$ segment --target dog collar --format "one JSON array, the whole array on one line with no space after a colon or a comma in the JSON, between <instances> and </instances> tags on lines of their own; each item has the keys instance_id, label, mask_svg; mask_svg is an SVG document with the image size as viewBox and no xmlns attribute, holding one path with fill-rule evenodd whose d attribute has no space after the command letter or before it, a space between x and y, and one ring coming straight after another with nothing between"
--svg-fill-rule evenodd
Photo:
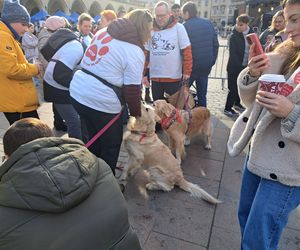
<instances>
[{"instance_id":1,"label":"dog collar","mask_svg":"<svg viewBox=\"0 0 300 250\"><path fill-rule=\"evenodd\" d=\"M162 128L167 130L172 124L177 121L177 122L181 123L182 121L180 116L179 113L178 109L174 109L171 114L171 116L163 118L161 124Z\"/></svg>"},{"instance_id":2,"label":"dog collar","mask_svg":"<svg viewBox=\"0 0 300 250\"><path fill-rule=\"evenodd\" d=\"M139 140L140 143L146 136L147 138L147 132L139 131L131 131L131 133L136 134L141 136Z\"/></svg>"}]
</instances>

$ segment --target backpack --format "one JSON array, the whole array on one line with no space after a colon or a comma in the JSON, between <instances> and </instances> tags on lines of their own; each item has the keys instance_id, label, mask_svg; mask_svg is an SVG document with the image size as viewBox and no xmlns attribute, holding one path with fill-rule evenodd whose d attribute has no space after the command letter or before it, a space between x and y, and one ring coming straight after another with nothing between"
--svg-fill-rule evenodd
<instances>
[{"instance_id":1,"label":"backpack","mask_svg":"<svg viewBox=\"0 0 300 250\"><path fill-rule=\"evenodd\" d=\"M73 40L78 40L82 45L85 52L86 47L87 46L83 44L79 38L80 37L70 30L65 28L61 28L54 32L49 38L46 43L42 48L41 51L40 51L44 58L49 62L56 52L64 45L69 42Z\"/></svg>"}]
</instances>

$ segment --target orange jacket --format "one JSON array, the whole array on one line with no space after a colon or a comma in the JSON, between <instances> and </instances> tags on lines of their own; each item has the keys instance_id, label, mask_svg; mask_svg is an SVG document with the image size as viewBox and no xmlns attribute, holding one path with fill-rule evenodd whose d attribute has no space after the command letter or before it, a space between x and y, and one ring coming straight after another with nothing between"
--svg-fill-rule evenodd
<instances>
[{"instance_id":1,"label":"orange jacket","mask_svg":"<svg viewBox=\"0 0 300 250\"><path fill-rule=\"evenodd\" d=\"M14 37L9 28L0 20L0 60L1 64L0 71L0 112L29 112L37 109L38 105L38 95L32 79L33 76L38 74L38 68L33 64L28 63L24 55L19 42Z\"/></svg>"}]
</instances>

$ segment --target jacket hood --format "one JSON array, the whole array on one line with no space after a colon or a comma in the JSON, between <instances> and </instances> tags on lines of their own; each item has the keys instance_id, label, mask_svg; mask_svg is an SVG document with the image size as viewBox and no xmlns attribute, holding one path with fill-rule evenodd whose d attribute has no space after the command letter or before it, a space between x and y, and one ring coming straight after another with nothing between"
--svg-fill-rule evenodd
<instances>
[{"instance_id":1,"label":"jacket hood","mask_svg":"<svg viewBox=\"0 0 300 250\"><path fill-rule=\"evenodd\" d=\"M75 206L87 198L92 191L95 185L99 167L98 159L84 147L81 141L74 139L53 138L41 138L23 145L16 151L12 155L0 168L0 205L16 208L55 213L63 212Z\"/></svg>"},{"instance_id":2,"label":"jacket hood","mask_svg":"<svg viewBox=\"0 0 300 250\"><path fill-rule=\"evenodd\" d=\"M174 18L175 17L171 15L167 24L163 27L161 27L157 24L156 19L154 19L153 26L153 30L156 31L168 29L176 25L177 24L177 20Z\"/></svg>"},{"instance_id":3,"label":"jacket hood","mask_svg":"<svg viewBox=\"0 0 300 250\"><path fill-rule=\"evenodd\" d=\"M114 21L107 27L107 31L113 38L123 41L139 46L143 51L144 47L141 40L136 28L133 23L130 20L123 18Z\"/></svg>"}]
</instances>

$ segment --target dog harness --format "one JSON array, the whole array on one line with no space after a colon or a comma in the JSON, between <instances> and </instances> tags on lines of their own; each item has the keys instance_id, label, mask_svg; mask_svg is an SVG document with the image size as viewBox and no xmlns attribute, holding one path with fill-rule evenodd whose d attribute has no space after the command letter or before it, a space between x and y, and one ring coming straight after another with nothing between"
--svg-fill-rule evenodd
<instances>
[{"instance_id":1,"label":"dog harness","mask_svg":"<svg viewBox=\"0 0 300 250\"><path fill-rule=\"evenodd\" d=\"M182 121L180 116L179 113L178 109L174 109L171 114L171 116L163 118L161 124L162 128L167 130L172 124L177 121L177 122L181 123Z\"/></svg>"}]
</instances>

